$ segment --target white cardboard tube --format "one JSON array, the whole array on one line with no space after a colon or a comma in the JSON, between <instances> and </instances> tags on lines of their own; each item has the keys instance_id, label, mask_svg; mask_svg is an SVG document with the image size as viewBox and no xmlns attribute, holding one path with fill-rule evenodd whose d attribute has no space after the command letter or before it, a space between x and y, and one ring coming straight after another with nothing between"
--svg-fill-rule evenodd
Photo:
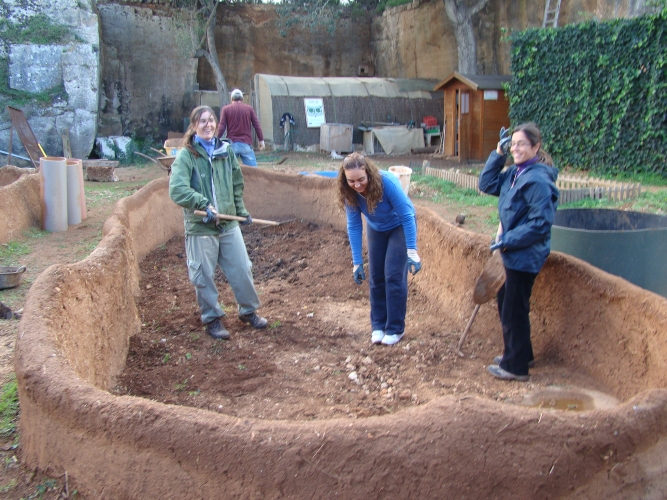
<instances>
[{"instance_id":1,"label":"white cardboard tube","mask_svg":"<svg viewBox=\"0 0 667 500\"><path fill-rule=\"evenodd\" d=\"M66 160L67 176L67 207L68 225L76 225L80 223L82 219L81 210L81 190L79 174L79 160L73 159Z\"/></svg>"},{"instance_id":2,"label":"white cardboard tube","mask_svg":"<svg viewBox=\"0 0 667 500\"><path fill-rule=\"evenodd\" d=\"M42 215L42 228L47 231L56 232L66 231L68 227L67 204L67 178L66 159L63 157L42 157L40 160L40 187Z\"/></svg>"}]
</instances>

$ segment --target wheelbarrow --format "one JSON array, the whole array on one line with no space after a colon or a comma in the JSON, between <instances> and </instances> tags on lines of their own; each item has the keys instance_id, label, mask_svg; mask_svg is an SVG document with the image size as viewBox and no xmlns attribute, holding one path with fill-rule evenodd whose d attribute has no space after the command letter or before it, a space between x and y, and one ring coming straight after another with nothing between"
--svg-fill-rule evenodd
<instances>
[{"instance_id":1,"label":"wheelbarrow","mask_svg":"<svg viewBox=\"0 0 667 500\"><path fill-rule=\"evenodd\" d=\"M176 157L174 156L162 156L155 158L149 156L145 154L136 151L133 153L147 159L156 164L165 170L170 174L171 170L171 166Z\"/></svg>"}]
</instances>

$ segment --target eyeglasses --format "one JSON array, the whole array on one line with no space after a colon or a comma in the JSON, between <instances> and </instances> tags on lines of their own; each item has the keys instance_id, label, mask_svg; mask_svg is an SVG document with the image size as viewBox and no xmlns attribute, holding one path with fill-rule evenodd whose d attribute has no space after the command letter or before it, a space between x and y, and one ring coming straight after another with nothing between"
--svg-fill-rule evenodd
<instances>
[{"instance_id":1,"label":"eyeglasses","mask_svg":"<svg viewBox=\"0 0 667 500\"><path fill-rule=\"evenodd\" d=\"M511 144L511 148L517 148L532 147L532 144L529 142L523 141L519 141L517 142L512 142Z\"/></svg>"}]
</instances>

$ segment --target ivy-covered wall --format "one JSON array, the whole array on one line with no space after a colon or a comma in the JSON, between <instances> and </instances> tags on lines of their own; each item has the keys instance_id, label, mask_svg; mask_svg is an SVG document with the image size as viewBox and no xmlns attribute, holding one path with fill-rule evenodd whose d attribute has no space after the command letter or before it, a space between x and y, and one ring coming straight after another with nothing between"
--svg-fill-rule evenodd
<instances>
[{"instance_id":1,"label":"ivy-covered wall","mask_svg":"<svg viewBox=\"0 0 667 500\"><path fill-rule=\"evenodd\" d=\"M667 8L661 14L602 22L590 22L553 29L531 29L512 35L510 106L510 117L513 125L528 121L537 122L543 133L545 146L560 167L569 166L601 173L649 173L667 177Z\"/></svg>"}]
</instances>

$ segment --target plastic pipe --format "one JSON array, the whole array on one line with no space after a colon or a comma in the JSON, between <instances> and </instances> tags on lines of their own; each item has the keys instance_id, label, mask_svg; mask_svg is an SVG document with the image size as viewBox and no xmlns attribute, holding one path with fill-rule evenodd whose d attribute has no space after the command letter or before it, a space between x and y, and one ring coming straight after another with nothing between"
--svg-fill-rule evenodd
<instances>
[{"instance_id":1,"label":"plastic pipe","mask_svg":"<svg viewBox=\"0 0 667 500\"><path fill-rule=\"evenodd\" d=\"M40 160L40 190L42 221L42 228L47 231L56 232L66 231L68 227L67 204L67 176L66 159L63 157L42 157Z\"/></svg>"},{"instance_id":2,"label":"plastic pipe","mask_svg":"<svg viewBox=\"0 0 667 500\"><path fill-rule=\"evenodd\" d=\"M76 225L80 223L82 219L81 212L81 188L79 174L79 161L75 159L66 159L67 179L67 209L68 225Z\"/></svg>"},{"instance_id":3,"label":"plastic pipe","mask_svg":"<svg viewBox=\"0 0 667 500\"><path fill-rule=\"evenodd\" d=\"M85 187L83 171L82 160L72 158L67 160L68 162L72 161L76 161L78 164L78 172L80 189L80 193L81 219L83 220L87 218L87 209L85 195Z\"/></svg>"}]
</instances>

